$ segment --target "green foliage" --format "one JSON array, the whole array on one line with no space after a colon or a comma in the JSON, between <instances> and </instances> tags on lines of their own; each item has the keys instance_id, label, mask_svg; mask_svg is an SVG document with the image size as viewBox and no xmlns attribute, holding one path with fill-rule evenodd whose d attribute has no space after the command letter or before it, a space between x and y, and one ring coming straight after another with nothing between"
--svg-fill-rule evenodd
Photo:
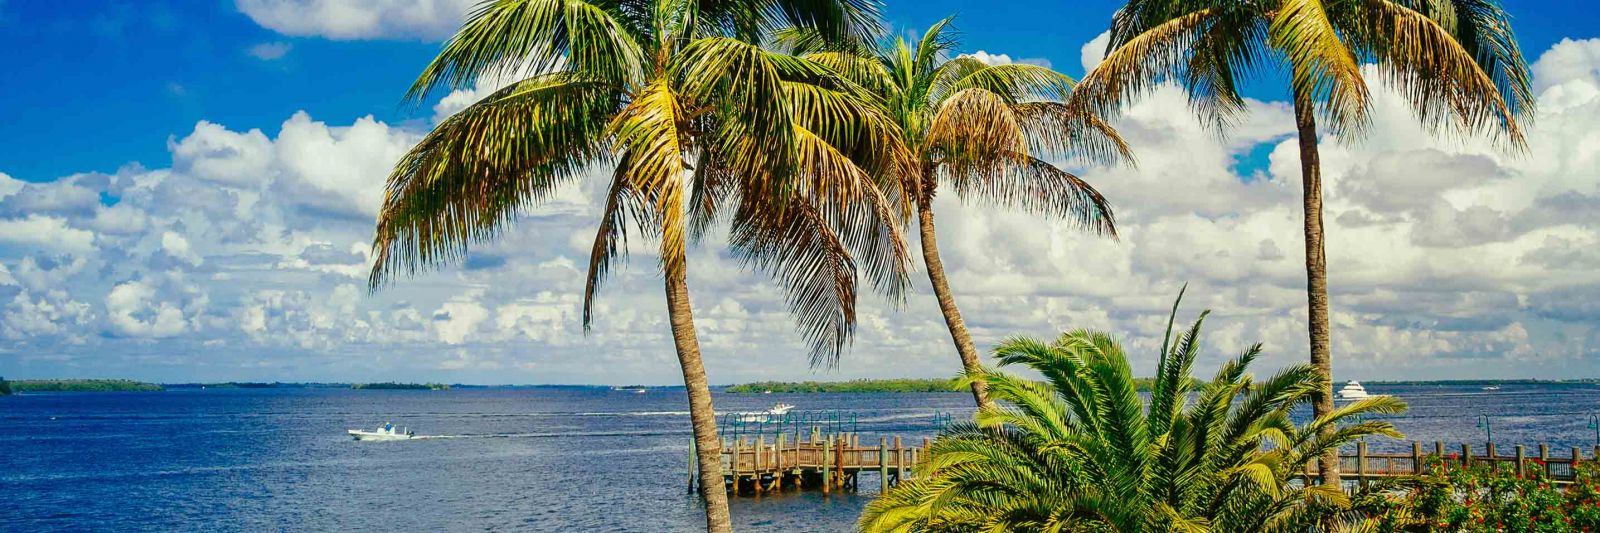
<instances>
[{"instance_id":1,"label":"green foliage","mask_svg":"<svg viewBox=\"0 0 1600 533\"><path fill-rule=\"evenodd\" d=\"M1170 324L1147 405L1140 400L1123 347L1108 334L1082 330L1068 332L1053 341L1018 337L1005 340L995 351L1002 365L1024 365L1045 378L1040 382L989 369L967 379L984 380L1000 406L982 408L973 422L953 425L934 442L915 479L903 483L868 506L859 523L864 531L1307 531L1322 518L1349 506L1339 487L1299 484L1305 466L1325 452L1365 436L1400 436L1391 424L1369 416L1402 412L1406 405L1392 397L1375 397L1345 405L1327 416L1296 426L1289 412L1306 407L1325 384L1310 365L1293 365L1259 381L1246 370L1261 352L1258 345L1223 365L1210 383L1200 385L1188 376L1198 351L1204 312L1191 328L1173 337Z\"/></svg>"},{"instance_id":2,"label":"green foliage","mask_svg":"<svg viewBox=\"0 0 1600 533\"><path fill-rule=\"evenodd\" d=\"M10 389L18 393L27 392L123 392L127 391L146 392L161 391L165 389L158 384L118 379L68 379L66 380L22 380L10 382Z\"/></svg>"},{"instance_id":3,"label":"green foliage","mask_svg":"<svg viewBox=\"0 0 1600 533\"><path fill-rule=\"evenodd\" d=\"M12 394L11 388L8 382L2 377L0 377L0 395L8 395Z\"/></svg>"},{"instance_id":4,"label":"green foliage","mask_svg":"<svg viewBox=\"0 0 1600 533\"><path fill-rule=\"evenodd\" d=\"M1372 529L1381 532L1545 532L1600 531L1600 465L1594 462L1582 462L1575 467L1576 481L1564 488L1552 483L1537 460L1529 460L1525 465L1526 476L1519 476L1509 465L1501 464L1497 470L1482 464L1465 469L1456 466L1449 468L1437 457L1432 457L1424 475L1382 481L1353 497L1353 508L1370 518Z\"/></svg>"},{"instance_id":5,"label":"green foliage","mask_svg":"<svg viewBox=\"0 0 1600 533\"><path fill-rule=\"evenodd\" d=\"M383 382L381 383L360 383L352 384L350 388L357 390L448 390L452 387L448 384L432 383L425 384L409 383Z\"/></svg>"}]
</instances>

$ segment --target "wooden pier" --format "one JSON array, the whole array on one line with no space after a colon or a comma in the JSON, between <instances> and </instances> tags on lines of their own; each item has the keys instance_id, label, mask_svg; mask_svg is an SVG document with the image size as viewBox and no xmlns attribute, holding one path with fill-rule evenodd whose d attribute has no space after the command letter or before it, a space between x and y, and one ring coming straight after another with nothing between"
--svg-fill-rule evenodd
<instances>
[{"instance_id":1,"label":"wooden pier","mask_svg":"<svg viewBox=\"0 0 1600 533\"><path fill-rule=\"evenodd\" d=\"M926 455L929 441L924 437L919 445L906 446L899 437L879 437L877 442L863 446L858 434L821 435L813 432L809 435L789 433L776 434L771 441L765 437L729 439L723 442L721 457L724 489L735 495L760 495L788 490L854 491L859 489L861 473L875 473L880 493L903 480L912 478L919 460ZM1581 448L1574 447L1565 453L1554 453L1543 443L1532 450L1517 444L1508 456L1492 444L1475 448L1467 443L1448 448L1440 441L1426 447L1421 442L1412 442L1410 453L1370 453L1365 442L1356 445L1355 453L1341 453L1341 475L1344 480L1360 485L1381 478L1408 476L1423 473L1431 457L1438 457L1448 469L1488 465L1526 476L1531 468L1543 470L1544 477L1557 484L1569 484L1576 478L1574 467L1579 461L1600 461L1600 446L1596 446L1590 458L1584 458ZM691 442L689 457L689 493L695 491L697 481L694 449ZM1303 473L1305 481L1314 482L1318 477L1317 463L1311 462Z\"/></svg>"},{"instance_id":2,"label":"wooden pier","mask_svg":"<svg viewBox=\"0 0 1600 533\"><path fill-rule=\"evenodd\" d=\"M725 490L734 495L756 495L787 490L853 491L858 489L862 472L875 473L881 492L913 475L912 468L925 453L929 440L924 438L919 446L906 446L900 437L880 437L874 445L862 445L859 434L843 434L823 435L814 432L808 434L779 433L770 441L766 436L732 439L722 442L721 459ZM689 491L694 492L697 472L691 448L689 471Z\"/></svg>"}]
</instances>

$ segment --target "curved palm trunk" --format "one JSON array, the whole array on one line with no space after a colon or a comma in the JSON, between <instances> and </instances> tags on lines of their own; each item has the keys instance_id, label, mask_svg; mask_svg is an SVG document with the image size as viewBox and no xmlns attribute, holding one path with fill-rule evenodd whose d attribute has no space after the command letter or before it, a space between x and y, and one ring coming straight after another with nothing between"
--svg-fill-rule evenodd
<instances>
[{"instance_id":1,"label":"curved palm trunk","mask_svg":"<svg viewBox=\"0 0 1600 533\"><path fill-rule=\"evenodd\" d=\"M669 315L676 350L680 363L688 396L698 466L699 492L705 502L707 531L713 533L727 533L732 531L727 495L725 491L720 461L721 454L710 390L703 365L693 322L684 268L668 268L664 274Z\"/></svg>"},{"instance_id":2,"label":"curved palm trunk","mask_svg":"<svg viewBox=\"0 0 1600 533\"><path fill-rule=\"evenodd\" d=\"M933 217L931 191L925 200L918 202L918 211L922 254L930 281L964 369L967 373L972 374L980 370L980 361L975 347L958 309L946 277L939 254ZM986 382L974 381L971 386L975 401L980 408L993 405L988 398Z\"/></svg>"},{"instance_id":3,"label":"curved palm trunk","mask_svg":"<svg viewBox=\"0 0 1600 533\"><path fill-rule=\"evenodd\" d=\"M1333 411L1333 393L1331 377L1331 353L1329 335L1329 308L1326 274L1326 261L1322 212L1322 193L1317 135L1312 103L1309 95L1296 91L1294 102L1303 182L1304 228L1308 297L1308 322L1311 363L1323 379L1322 389L1315 395L1313 404L1314 416L1320 417ZM1340 480L1338 450L1323 454L1319 461L1322 483L1326 485L1339 486ZM1331 425L1322 431L1328 436L1335 430Z\"/></svg>"}]
</instances>

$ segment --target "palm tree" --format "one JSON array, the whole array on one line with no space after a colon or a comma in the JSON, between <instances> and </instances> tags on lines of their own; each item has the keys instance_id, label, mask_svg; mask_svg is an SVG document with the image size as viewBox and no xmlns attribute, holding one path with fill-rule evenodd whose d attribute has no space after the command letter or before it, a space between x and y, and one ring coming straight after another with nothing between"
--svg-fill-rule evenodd
<instances>
[{"instance_id":1,"label":"palm tree","mask_svg":"<svg viewBox=\"0 0 1600 533\"><path fill-rule=\"evenodd\" d=\"M980 200L1069 220L1095 234L1116 236L1113 213L1105 198L1085 181L1045 160L1049 158L1082 156L1102 162L1131 157L1127 147L1113 129L1093 116L1076 113L1062 102L1073 89L1073 79L1045 67L1027 64L988 65L970 56L949 57L957 44L948 18L934 25L914 45L901 38L882 50L844 49L821 50L803 38L794 39L807 58L827 64L878 94L887 114L895 120L902 143L911 150L913 165L894 168L903 172L891 177L914 196L923 258L930 281L965 372L980 370L979 355L956 303L939 254L932 203L942 183L964 199ZM970 383L978 405L989 404L983 380Z\"/></svg>"},{"instance_id":2,"label":"palm tree","mask_svg":"<svg viewBox=\"0 0 1600 533\"><path fill-rule=\"evenodd\" d=\"M1020 337L1005 340L995 351L1001 365L1023 365L1043 376L1043 382L992 371L968 377L987 381L990 393L1005 406L981 408L973 423L955 425L936 440L916 476L869 505L859 524L864 531L1267 531L1303 531L1323 514L1349 505L1338 486L1291 483L1318 455L1364 436L1399 436L1390 423L1377 420L1345 423L1356 416L1402 412L1406 405L1391 397L1372 397L1296 426L1290 414L1308 402L1325 383L1312 365L1293 365L1260 382L1246 372L1261 352L1258 344L1222 366L1211 382L1199 386L1189 374L1199 348L1204 312L1191 328L1174 339L1170 318L1148 406L1142 403L1122 348L1109 334L1081 330L1069 332L1052 342Z\"/></svg>"},{"instance_id":3,"label":"palm tree","mask_svg":"<svg viewBox=\"0 0 1600 533\"><path fill-rule=\"evenodd\" d=\"M863 41L876 35L877 5L869 0L751 0L716 2L677 0L494 0L481 4L412 86L407 98L420 101L438 89L472 86L479 78L515 76L519 80L441 122L395 165L377 224L371 285L375 288L398 275L434 268L465 256L468 245L492 239L523 210L536 206L563 185L605 171L609 185L589 264L583 326L590 328L595 292L626 244L629 225L657 241L672 335L686 385L709 531L731 530L711 397L693 324L687 285L686 245L721 219L731 222L734 253L748 265L770 272L781 284L816 361L832 361L849 341L855 318L856 281L863 268L878 289L895 295L905 283L906 252L896 225L910 209L895 202L904 194L879 188L871 177L906 161L888 120L867 102L870 96L820 65L765 49L761 42L781 27L809 28L830 41Z\"/></svg>"},{"instance_id":4,"label":"palm tree","mask_svg":"<svg viewBox=\"0 0 1600 533\"><path fill-rule=\"evenodd\" d=\"M1314 413L1322 417L1333 410L1331 358L1318 125L1338 137L1357 138L1367 123L1371 104L1366 76L1376 74L1408 102L1426 128L1457 133L1484 131L1515 150L1526 148L1519 121L1532 112L1534 104L1525 60L1520 52L1507 14L1495 0L1131 0L1114 16L1106 60L1083 79L1076 93L1080 103L1100 113L1110 113L1166 80L1177 80L1188 92L1191 106L1203 118L1222 128L1246 109L1238 87L1245 78L1281 64L1289 74L1301 162L1306 258L1310 360L1327 383L1317 396ZM1331 450L1321 463L1323 483L1338 484L1337 454ZM1375 65L1364 73L1362 63Z\"/></svg>"}]
</instances>

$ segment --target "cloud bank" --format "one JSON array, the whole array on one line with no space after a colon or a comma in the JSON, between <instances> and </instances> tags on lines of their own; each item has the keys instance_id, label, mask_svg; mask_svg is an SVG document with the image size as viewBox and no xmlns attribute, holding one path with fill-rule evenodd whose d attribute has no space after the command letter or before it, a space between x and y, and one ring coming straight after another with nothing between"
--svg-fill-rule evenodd
<instances>
[{"instance_id":1,"label":"cloud bank","mask_svg":"<svg viewBox=\"0 0 1600 533\"><path fill-rule=\"evenodd\" d=\"M582 280L603 180L584 180L525 216L496 243L476 247L464 263L369 294L364 284L372 226L389 167L422 133L366 118L333 125L298 112L271 133L203 122L169 140L170 166L69 175L46 183L24 183L0 173L0 360L13 376L124 376L147 379L426 380L474 382L678 382L658 276L647 243L602 292L595 331L585 337L578 322ZM1543 52L1535 65L1540 114L1529 132L1530 154L1511 156L1482 141L1441 141L1421 131L1396 95L1377 90L1375 122L1365 140L1324 143L1336 373L1343 377L1419 378L1595 375L1600 364L1600 78L1600 40L1568 41ZM1091 238L1066 225L942 195L937 204L945 263L977 342L985 347L1010 334L1048 335L1076 327L1107 329L1123 337L1148 372L1166 309L1181 284L1189 283L1188 315L1212 307L1205 368L1257 341L1267 344L1267 366L1303 361L1306 353L1298 165L1286 103L1252 101L1249 119L1224 140L1193 121L1180 91L1167 87L1128 111L1118 125L1140 155L1138 168L1075 168L1110 198L1119 213L1121 241ZM710 239L691 257L691 290L712 381L813 378L776 286L763 276L744 272ZM935 304L918 271L919 284L902 308L867 300L854 348L826 378L952 374L956 361ZM342 32L425 31L420 21L355 19ZM448 96L435 113L447 116L477 93ZM355 4L329 1L300 3L332 14ZM240 6L266 9L288 2L240 1ZM444 3L421 3L417 14L442 10Z\"/></svg>"}]
</instances>

